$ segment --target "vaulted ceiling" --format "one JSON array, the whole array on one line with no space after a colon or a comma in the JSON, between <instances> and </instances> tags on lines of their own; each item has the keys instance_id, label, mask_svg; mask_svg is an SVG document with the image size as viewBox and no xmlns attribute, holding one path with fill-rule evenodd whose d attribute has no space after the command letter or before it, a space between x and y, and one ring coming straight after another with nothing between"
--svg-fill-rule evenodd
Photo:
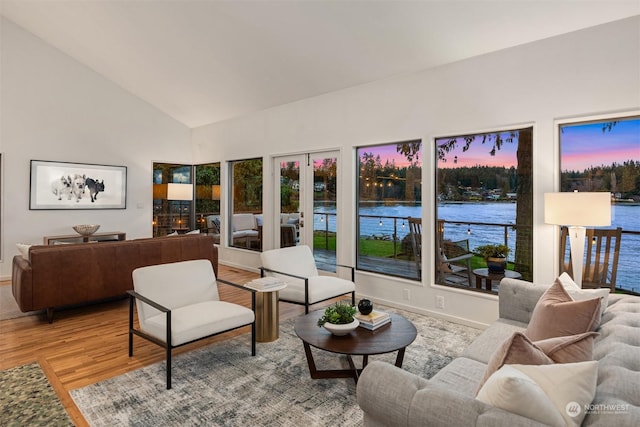
<instances>
[{"instance_id":1,"label":"vaulted ceiling","mask_svg":"<svg viewBox=\"0 0 640 427\"><path fill-rule=\"evenodd\" d=\"M640 0L502 0L466 1L462 0L420 1L385 0L381 1L339 0L274 1L179 0L163 1L1 0L0 14L189 127L194 127L243 115L255 111L382 79L409 73L600 24L640 14Z\"/></svg>"}]
</instances>

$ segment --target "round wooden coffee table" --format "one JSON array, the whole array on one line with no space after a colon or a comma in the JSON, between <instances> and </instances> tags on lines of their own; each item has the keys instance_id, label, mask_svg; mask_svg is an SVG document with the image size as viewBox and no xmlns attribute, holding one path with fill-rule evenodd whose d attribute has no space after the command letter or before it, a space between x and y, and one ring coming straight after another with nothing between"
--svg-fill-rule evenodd
<instances>
[{"instance_id":1,"label":"round wooden coffee table","mask_svg":"<svg viewBox=\"0 0 640 427\"><path fill-rule=\"evenodd\" d=\"M324 310L319 310L296 319L294 330L303 343L311 378L315 379L328 378L353 378L357 383L358 377L368 362L368 356L398 351L395 365L401 368L406 347L415 340L417 333L415 326L407 319L399 315L390 313L391 322L374 331L370 331L361 327L344 336L334 336L324 328L317 326L317 321L322 315ZM310 346L326 351L346 355L350 369L317 370ZM363 356L362 368L357 368L352 357L352 356Z\"/></svg>"}]
</instances>

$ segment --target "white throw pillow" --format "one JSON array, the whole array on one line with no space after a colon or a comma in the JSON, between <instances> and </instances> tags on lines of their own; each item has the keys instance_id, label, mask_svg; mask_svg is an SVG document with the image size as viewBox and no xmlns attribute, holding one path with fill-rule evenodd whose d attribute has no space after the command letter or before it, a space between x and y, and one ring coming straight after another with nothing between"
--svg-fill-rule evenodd
<instances>
[{"instance_id":1,"label":"white throw pillow","mask_svg":"<svg viewBox=\"0 0 640 427\"><path fill-rule=\"evenodd\" d=\"M25 260L29 260L29 250L32 245L27 244L17 243L16 245L19 253Z\"/></svg>"},{"instance_id":2,"label":"white throw pillow","mask_svg":"<svg viewBox=\"0 0 640 427\"><path fill-rule=\"evenodd\" d=\"M552 426L580 426L586 414L584 408L592 402L595 395L597 380L598 361L556 364L550 365L505 365L493 374L489 378L477 395L477 399L488 404Z\"/></svg>"},{"instance_id":3,"label":"white throw pillow","mask_svg":"<svg viewBox=\"0 0 640 427\"><path fill-rule=\"evenodd\" d=\"M192 230L186 233L187 234L200 234L200 230L198 229L194 229L196 230Z\"/></svg>"},{"instance_id":4,"label":"white throw pillow","mask_svg":"<svg viewBox=\"0 0 640 427\"><path fill-rule=\"evenodd\" d=\"M564 272L558 278L558 279L564 288L574 301L578 301L598 298L602 298L600 310L600 315L602 315L606 309L608 304L608 299L610 292L610 288L586 289L582 289L576 284L568 273Z\"/></svg>"}]
</instances>

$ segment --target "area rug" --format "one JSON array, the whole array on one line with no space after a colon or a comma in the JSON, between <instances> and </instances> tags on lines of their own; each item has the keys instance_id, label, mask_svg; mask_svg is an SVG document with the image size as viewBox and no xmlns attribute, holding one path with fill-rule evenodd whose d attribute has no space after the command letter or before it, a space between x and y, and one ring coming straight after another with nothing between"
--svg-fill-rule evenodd
<instances>
[{"instance_id":1,"label":"area rug","mask_svg":"<svg viewBox=\"0 0 640 427\"><path fill-rule=\"evenodd\" d=\"M2 284L0 287L0 320L4 320L11 319L19 317L38 314L43 312L43 310L27 312L21 312L13 296L11 286L10 284Z\"/></svg>"},{"instance_id":2,"label":"area rug","mask_svg":"<svg viewBox=\"0 0 640 427\"><path fill-rule=\"evenodd\" d=\"M165 362L160 362L141 369L70 392L76 404L91 426L159 426L170 425L193 426L357 426L362 424L362 414L356 402L354 381L350 379L332 379L314 380L310 378L302 343L293 331L294 319L281 322L279 339L271 343L258 343L256 357L250 357L250 338L248 334L174 357L171 390L165 389ZM479 330L437 319L389 309L410 319L418 330L418 337L406 350L403 368L426 378L430 377L456 357L479 334ZM314 358L319 369L346 368L346 357L314 349ZM369 360L396 361L394 354L374 356Z\"/></svg>"},{"instance_id":3,"label":"area rug","mask_svg":"<svg viewBox=\"0 0 640 427\"><path fill-rule=\"evenodd\" d=\"M0 372L0 426L74 426L72 422L38 363L29 364L5 370Z\"/></svg>"}]
</instances>

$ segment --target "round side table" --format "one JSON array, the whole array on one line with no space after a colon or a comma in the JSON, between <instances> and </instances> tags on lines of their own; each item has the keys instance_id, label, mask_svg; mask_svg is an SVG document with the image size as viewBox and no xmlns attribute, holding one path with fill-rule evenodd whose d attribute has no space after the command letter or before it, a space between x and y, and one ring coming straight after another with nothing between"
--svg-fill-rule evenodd
<instances>
[{"instance_id":1,"label":"round side table","mask_svg":"<svg viewBox=\"0 0 640 427\"><path fill-rule=\"evenodd\" d=\"M492 290L492 281L499 281L506 277L507 278L519 279L523 276L520 273L512 270L505 270L504 273L497 273L489 272L489 268L483 268L479 269L474 269L473 273L476 277L476 289L482 289L482 280L485 279L485 290L490 291Z\"/></svg>"},{"instance_id":2,"label":"round side table","mask_svg":"<svg viewBox=\"0 0 640 427\"><path fill-rule=\"evenodd\" d=\"M288 286L284 283L280 285L264 289L257 289L253 288L256 292L256 308L255 312L256 320L256 342L271 342L277 340L279 337L279 296L278 292Z\"/></svg>"}]
</instances>

